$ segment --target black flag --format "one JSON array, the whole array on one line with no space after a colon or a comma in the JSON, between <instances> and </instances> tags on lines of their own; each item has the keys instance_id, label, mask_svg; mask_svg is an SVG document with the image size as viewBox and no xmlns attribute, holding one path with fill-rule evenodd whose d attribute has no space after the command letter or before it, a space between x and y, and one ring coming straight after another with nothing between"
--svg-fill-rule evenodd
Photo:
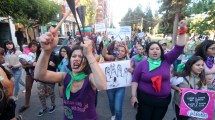
<instances>
[{"instance_id":1,"label":"black flag","mask_svg":"<svg viewBox=\"0 0 215 120\"><path fill-rule=\"evenodd\" d=\"M86 10L86 6L80 6L76 8L78 14L83 28L85 27L85 20Z\"/></svg>"}]
</instances>

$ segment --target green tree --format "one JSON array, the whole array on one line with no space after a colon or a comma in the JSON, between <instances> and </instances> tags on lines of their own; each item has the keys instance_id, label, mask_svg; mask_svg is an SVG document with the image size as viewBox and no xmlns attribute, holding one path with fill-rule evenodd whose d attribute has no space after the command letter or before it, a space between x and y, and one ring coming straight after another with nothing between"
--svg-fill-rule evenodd
<instances>
[{"instance_id":1,"label":"green tree","mask_svg":"<svg viewBox=\"0 0 215 120\"><path fill-rule=\"evenodd\" d=\"M129 8L128 11L125 16L121 19L120 24L120 26L132 26L133 22L133 18L132 20L133 16L133 14L131 8Z\"/></svg>"},{"instance_id":2,"label":"green tree","mask_svg":"<svg viewBox=\"0 0 215 120\"><path fill-rule=\"evenodd\" d=\"M190 1L191 0L161 0L158 2L162 3L161 7L159 8L159 12L163 15L161 23L163 25L161 29L161 31L165 34L171 33L171 27L172 29L172 40L174 45L175 43L176 38L177 40L178 25L179 19L185 16L186 13L183 13L182 10Z\"/></svg>"},{"instance_id":3,"label":"green tree","mask_svg":"<svg viewBox=\"0 0 215 120\"><path fill-rule=\"evenodd\" d=\"M151 34L152 33L152 29L153 29L155 25L154 24L154 20L151 8L148 6L145 11L145 16L143 18L143 30L144 32L148 32L148 30Z\"/></svg>"},{"instance_id":4,"label":"green tree","mask_svg":"<svg viewBox=\"0 0 215 120\"><path fill-rule=\"evenodd\" d=\"M36 24L45 24L49 22L54 18L55 18L57 13L59 13L59 12L61 8L59 4L58 6L55 2L47 0L4 0L0 1L0 10L1 8L0 15L3 16L10 16L16 21L14 22L20 21L27 22L22 24L26 24L34 22Z\"/></svg>"},{"instance_id":5,"label":"green tree","mask_svg":"<svg viewBox=\"0 0 215 120\"><path fill-rule=\"evenodd\" d=\"M214 30L215 26L215 2L212 0L192 0L191 4L184 10L188 13L192 15L189 17L190 23L190 32L204 34L208 34L208 32Z\"/></svg>"},{"instance_id":6,"label":"green tree","mask_svg":"<svg viewBox=\"0 0 215 120\"><path fill-rule=\"evenodd\" d=\"M14 22L17 23L21 23L26 29L26 33L28 38L28 28L38 24L41 25L43 25L49 22L53 19L54 19L61 9L60 5L56 4L54 1L46 0L1 0L0 3L0 16L7 17L7 16L11 16L12 17Z\"/></svg>"},{"instance_id":7,"label":"green tree","mask_svg":"<svg viewBox=\"0 0 215 120\"><path fill-rule=\"evenodd\" d=\"M142 22L143 20L144 14L142 10L142 6L139 4L133 11L129 8L127 13L125 15L121 20L120 22L120 26L132 26L133 31L134 30L138 29L138 27L141 29L143 29L139 27L142 26Z\"/></svg>"}]
</instances>

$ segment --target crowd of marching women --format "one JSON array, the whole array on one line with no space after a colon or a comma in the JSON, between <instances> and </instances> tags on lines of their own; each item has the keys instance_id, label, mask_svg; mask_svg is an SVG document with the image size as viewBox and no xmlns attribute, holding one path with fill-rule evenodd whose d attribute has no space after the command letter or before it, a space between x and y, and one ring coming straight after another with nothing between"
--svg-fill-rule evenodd
<instances>
[{"instance_id":1,"label":"crowd of marching women","mask_svg":"<svg viewBox=\"0 0 215 120\"><path fill-rule=\"evenodd\" d=\"M5 42L4 48L0 48L0 119L5 120L15 119L21 120L22 116L15 116L15 110L16 106L15 101L19 100L19 93L20 89L19 84L25 87L25 104L20 108L18 108L20 113L26 111L30 106L31 91L34 81L37 81L38 97L42 106L37 116L41 116L46 112L52 113L56 110L55 99L55 82L58 85L59 95L63 100L64 112L64 120L98 120L96 108L98 90L106 90L109 102L109 108L111 113L110 120L122 120L122 109L126 87L116 87L111 89L107 89L107 79L99 64L102 62L118 62L130 60L130 67L126 69L132 74L131 89L131 97L129 98L132 106L137 107L136 120L162 120L166 113L171 100L175 111L176 120L203 119L207 119L198 115L194 116L179 114L182 110L180 103L181 103L184 88L206 91L213 91L215 84L215 65L214 61L215 51L215 42L211 40L207 40L197 43L193 38L187 42L187 34L188 29L186 25L186 20L179 21L179 28L178 38L175 45L172 49L168 49L168 45L166 41L159 42L151 41L148 36L144 39L137 36L133 32L130 39L127 35L123 41L116 41L113 37L109 38L104 34L93 34L82 39L69 37L67 46L61 47L58 54L53 51L58 43L58 34L54 32L53 26L47 33L40 36L38 40L32 41L22 53L16 49L13 42L9 41ZM50 97L51 103L50 108L46 104L46 97ZM22 77L23 68L26 73L25 82L23 82ZM170 94L172 89L175 94Z\"/></svg>"}]
</instances>

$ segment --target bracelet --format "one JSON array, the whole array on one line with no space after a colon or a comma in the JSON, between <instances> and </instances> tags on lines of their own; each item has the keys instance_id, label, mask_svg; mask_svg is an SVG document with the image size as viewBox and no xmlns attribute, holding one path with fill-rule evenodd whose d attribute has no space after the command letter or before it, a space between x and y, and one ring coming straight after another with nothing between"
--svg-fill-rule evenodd
<instances>
[{"instance_id":1,"label":"bracelet","mask_svg":"<svg viewBox=\"0 0 215 120\"><path fill-rule=\"evenodd\" d=\"M95 59L93 62L89 62L89 66L90 65L96 62Z\"/></svg>"},{"instance_id":2,"label":"bracelet","mask_svg":"<svg viewBox=\"0 0 215 120\"><path fill-rule=\"evenodd\" d=\"M183 34L187 33L188 29L188 27L183 28L185 29L179 29L178 33L179 35L183 35Z\"/></svg>"}]
</instances>

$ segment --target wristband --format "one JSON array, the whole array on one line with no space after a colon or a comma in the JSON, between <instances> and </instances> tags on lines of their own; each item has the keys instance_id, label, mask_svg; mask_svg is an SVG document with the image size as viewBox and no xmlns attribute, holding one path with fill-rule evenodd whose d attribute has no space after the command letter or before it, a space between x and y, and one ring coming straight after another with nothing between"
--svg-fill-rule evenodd
<instances>
[{"instance_id":1,"label":"wristband","mask_svg":"<svg viewBox=\"0 0 215 120\"><path fill-rule=\"evenodd\" d=\"M1 83L4 79L0 73L0 81Z\"/></svg>"},{"instance_id":2,"label":"wristband","mask_svg":"<svg viewBox=\"0 0 215 120\"><path fill-rule=\"evenodd\" d=\"M179 29L178 33L179 35L183 35L183 34L187 33L188 29L188 27L184 27L184 29Z\"/></svg>"}]
</instances>

